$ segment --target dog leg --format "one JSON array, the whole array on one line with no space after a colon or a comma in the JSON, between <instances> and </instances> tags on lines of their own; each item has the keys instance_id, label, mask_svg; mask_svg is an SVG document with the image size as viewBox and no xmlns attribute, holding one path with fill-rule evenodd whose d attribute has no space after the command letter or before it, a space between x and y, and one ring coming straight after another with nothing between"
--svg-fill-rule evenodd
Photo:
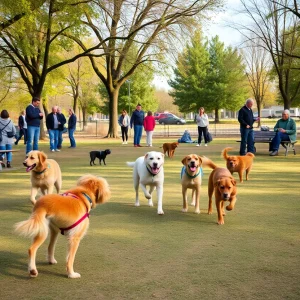
<instances>
[{"instance_id":1,"label":"dog leg","mask_svg":"<svg viewBox=\"0 0 300 300\"><path fill-rule=\"evenodd\" d=\"M211 180L211 178L209 179L208 188L208 193L209 201L208 210L208 214L212 214L213 209L212 206L212 197L214 192L214 188L213 184Z\"/></svg>"},{"instance_id":2,"label":"dog leg","mask_svg":"<svg viewBox=\"0 0 300 300\"><path fill-rule=\"evenodd\" d=\"M99 159L99 163L101 166L101 159Z\"/></svg>"},{"instance_id":3,"label":"dog leg","mask_svg":"<svg viewBox=\"0 0 300 300\"><path fill-rule=\"evenodd\" d=\"M36 266L36 253L38 249L46 239L47 237L47 233L43 233L45 234L40 234L34 237L33 242L31 246L28 251L29 255L28 272L29 270L30 277L36 277L38 276L38 272Z\"/></svg>"},{"instance_id":4,"label":"dog leg","mask_svg":"<svg viewBox=\"0 0 300 300\"><path fill-rule=\"evenodd\" d=\"M188 207L187 192L187 188L183 187L182 186L182 191L183 203L183 207L182 212L186 212L188 211Z\"/></svg>"},{"instance_id":5,"label":"dog leg","mask_svg":"<svg viewBox=\"0 0 300 300\"><path fill-rule=\"evenodd\" d=\"M57 262L55 258L54 257L55 247L58 235L59 232L56 230L51 226L50 227L50 240L48 248L48 260L49 264L57 264Z\"/></svg>"},{"instance_id":6,"label":"dog leg","mask_svg":"<svg viewBox=\"0 0 300 300\"><path fill-rule=\"evenodd\" d=\"M146 199L151 199L152 196L151 195L147 190L146 186L144 184L140 184L141 188L143 191Z\"/></svg>"},{"instance_id":7,"label":"dog leg","mask_svg":"<svg viewBox=\"0 0 300 300\"><path fill-rule=\"evenodd\" d=\"M151 196L150 200L149 198L148 201L148 206L153 207L152 194L155 188L155 186L150 186L149 193Z\"/></svg>"},{"instance_id":8,"label":"dog leg","mask_svg":"<svg viewBox=\"0 0 300 300\"><path fill-rule=\"evenodd\" d=\"M199 204L200 200L200 185L195 191L195 212L196 214L200 214L200 202Z\"/></svg>"},{"instance_id":9,"label":"dog leg","mask_svg":"<svg viewBox=\"0 0 300 300\"><path fill-rule=\"evenodd\" d=\"M163 187L162 185L158 185L157 188L157 198L158 202L157 213L159 215L163 215L164 213L162 206L163 191Z\"/></svg>"},{"instance_id":10,"label":"dog leg","mask_svg":"<svg viewBox=\"0 0 300 300\"><path fill-rule=\"evenodd\" d=\"M67 268L68 278L79 278L82 276L78 273L74 272L73 266L76 253L79 246L80 240L80 238L73 236L75 237L70 238L69 241L69 248L67 262Z\"/></svg>"},{"instance_id":11,"label":"dog leg","mask_svg":"<svg viewBox=\"0 0 300 300\"><path fill-rule=\"evenodd\" d=\"M217 201L217 198L216 200L216 204L218 216L218 225L222 225L224 224L224 220L222 212L222 202L224 201L220 200L222 201Z\"/></svg>"},{"instance_id":12,"label":"dog leg","mask_svg":"<svg viewBox=\"0 0 300 300\"><path fill-rule=\"evenodd\" d=\"M249 173L251 169L251 168L250 166L247 170L246 168L246 179L248 182L249 177Z\"/></svg>"},{"instance_id":13,"label":"dog leg","mask_svg":"<svg viewBox=\"0 0 300 300\"><path fill-rule=\"evenodd\" d=\"M195 196L196 198L195 190L192 190L192 201L190 205L193 206L195 206L196 200Z\"/></svg>"},{"instance_id":14,"label":"dog leg","mask_svg":"<svg viewBox=\"0 0 300 300\"><path fill-rule=\"evenodd\" d=\"M104 165L106 165L105 159L103 159Z\"/></svg>"},{"instance_id":15,"label":"dog leg","mask_svg":"<svg viewBox=\"0 0 300 300\"><path fill-rule=\"evenodd\" d=\"M241 184L243 181L243 170L239 170L238 175L239 173L239 177Z\"/></svg>"},{"instance_id":16,"label":"dog leg","mask_svg":"<svg viewBox=\"0 0 300 300\"><path fill-rule=\"evenodd\" d=\"M36 197L38 190L38 188L34 187L32 187L31 192L30 200L33 205L36 203Z\"/></svg>"},{"instance_id":17,"label":"dog leg","mask_svg":"<svg viewBox=\"0 0 300 300\"><path fill-rule=\"evenodd\" d=\"M226 207L226 210L231 211L229 210L233 210L237 199L234 195L230 200L230 204Z\"/></svg>"}]
</instances>

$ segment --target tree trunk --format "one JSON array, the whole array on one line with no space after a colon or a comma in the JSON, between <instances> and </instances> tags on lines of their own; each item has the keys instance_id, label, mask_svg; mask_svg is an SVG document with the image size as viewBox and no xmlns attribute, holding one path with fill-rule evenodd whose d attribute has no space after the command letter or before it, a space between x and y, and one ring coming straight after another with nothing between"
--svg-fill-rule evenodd
<instances>
[{"instance_id":1,"label":"tree trunk","mask_svg":"<svg viewBox=\"0 0 300 300\"><path fill-rule=\"evenodd\" d=\"M109 93L110 102L109 107L109 117L110 115L109 123L109 127L107 137L114 138L118 138L118 104L119 88L115 88L111 93Z\"/></svg>"},{"instance_id":2,"label":"tree trunk","mask_svg":"<svg viewBox=\"0 0 300 300\"><path fill-rule=\"evenodd\" d=\"M215 123L219 123L219 110L217 107L215 110Z\"/></svg>"},{"instance_id":3,"label":"tree trunk","mask_svg":"<svg viewBox=\"0 0 300 300\"><path fill-rule=\"evenodd\" d=\"M46 116L48 115L48 111L46 107L44 106L44 102L41 97L40 109L41 111L44 115L43 119L40 122L40 140L46 140L47 136L46 138L46 132L44 126L45 121L46 123Z\"/></svg>"},{"instance_id":4,"label":"tree trunk","mask_svg":"<svg viewBox=\"0 0 300 300\"><path fill-rule=\"evenodd\" d=\"M79 95L78 93L75 93L74 97L74 101L73 106L74 113L76 116L77 111L76 113L78 101Z\"/></svg>"}]
</instances>

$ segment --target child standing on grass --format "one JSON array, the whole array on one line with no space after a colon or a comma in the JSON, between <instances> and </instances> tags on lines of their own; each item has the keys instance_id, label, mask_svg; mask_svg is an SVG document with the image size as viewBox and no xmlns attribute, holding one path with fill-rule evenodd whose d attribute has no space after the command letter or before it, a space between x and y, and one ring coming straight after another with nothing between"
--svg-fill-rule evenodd
<instances>
[{"instance_id":1,"label":"child standing on grass","mask_svg":"<svg viewBox=\"0 0 300 300\"><path fill-rule=\"evenodd\" d=\"M144 128L146 132L146 143L148 147L152 147L152 141L153 133L155 126L155 120L153 116L151 111L148 111L147 115L144 120Z\"/></svg>"}]
</instances>

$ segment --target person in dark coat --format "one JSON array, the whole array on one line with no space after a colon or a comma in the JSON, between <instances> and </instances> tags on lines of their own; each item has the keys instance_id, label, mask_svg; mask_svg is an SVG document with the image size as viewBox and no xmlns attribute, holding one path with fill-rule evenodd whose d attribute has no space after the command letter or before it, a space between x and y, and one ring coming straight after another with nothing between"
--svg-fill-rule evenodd
<instances>
[{"instance_id":1,"label":"person in dark coat","mask_svg":"<svg viewBox=\"0 0 300 300\"><path fill-rule=\"evenodd\" d=\"M252 107L254 102L251 98L247 99L245 105L239 110L238 115L238 120L240 124L241 141L240 146L240 155L243 156L248 152L255 153L254 144L254 142L253 123L258 120L258 118L254 118L252 110Z\"/></svg>"},{"instance_id":2,"label":"person in dark coat","mask_svg":"<svg viewBox=\"0 0 300 300\"><path fill-rule=\"evenodd\" d=\"M57 116L60 123L58 129L59 130L58 141L57 149L61 149L62 147L63 137L62 135L65 128L66 120L66 119L63 113L62 112L60 107L58 107L57 112Z\"/></svg>"},{"instance_id":3,"label":"person in dark coat","mask_svg":"<svg viewBox=\"0 0 300 300\"><path fill-rule=\"evenodd\" d=\"M27 133L26 154L33 150L38 150L38 144L40 133L40 129L41 119L43 119L44 114L40 111L39 107L40 103L40 98L36 97L33 97L32 102L31 104L27 106L26 111Z\"/></svg>"},{"instance_id":4,"label":"person in dark coat","mask_svg":"<svg viewBox=\"0 0 300 300\"><path fill-rule=\"evenodd\" d=\"M131 129L133 126L134 130L134 147L142 147L140 144L140 142L142 134L143 127L145 114L143 110L142 109L141 104L136 105L136 109L132 114L130 121L130 125Z\"/></svg>"},{"instance_id":5,"label":"person in dark coat","mask_svg":"<svg viewBox=\"0 0 300 300\"><path fill-rule=\"evenodd\" d=\"M15 142L15 145L18 145L18 143L23 136L24 136L24 143L26 146L27 138L27 130L26 113L24 109L22 112L21 110L21 114L18 119L19 135L19 136Z\"/></svg>"},{"instance_id":6,"label":"person in dark coat","mask_svg":"<svg viewBox=\"0 0 300 300\"><path fill-rule=\"evenodd\" d=\"M69 111L68 129L69 138L70 140L70 144L71 144L69 148L76 148L76 142L74 137L74 133L76 129L76 125L77 119L75 113L74 115L74 110L70 108Z\"/></svg>"},{"instance_id":7,"label":"person in dark coat","mask_svg":"<svg viewBox=\"0 0 300 300\"><path fill-rule=\"evenodd\" d=\"M48 132L50 140L50 151L54 152L54 151L58 152L60 151L57 147L58 143L59 129L58 129L60 124L57 112L57 106L53 106L52 108L52 112L47 115L46 120L46 125Z\"/></svg>"}]
</instances>

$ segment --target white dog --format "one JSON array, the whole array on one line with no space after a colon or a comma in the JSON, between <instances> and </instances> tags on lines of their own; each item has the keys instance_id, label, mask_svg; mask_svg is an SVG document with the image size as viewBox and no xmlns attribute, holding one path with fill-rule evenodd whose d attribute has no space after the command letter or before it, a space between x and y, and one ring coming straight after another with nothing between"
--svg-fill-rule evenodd
<instances>
[{"instance_id":1,"label":"white dog","mask_svg":"<svg viewBox=\"0 0 300 300\"><path fill-rule=\"evenodd\" d=\"M164 178L164 172L163 168L164 160L164 153L152 151L145 154L147 155L138 158L135 162L127 162L127 165L134 168L133 173L134 189L135 187L136 195L135 206L140 206L139 199L139 183L145 196L148 200L148 205L153 207L152 197L152 193L156 186L157 193L157 197L158 203L157 212L160 216L164 214L162 207L163 188ZM150 187L149 191L147 191L146 186L149 185Z\"/></svg>"}]
</instances>

